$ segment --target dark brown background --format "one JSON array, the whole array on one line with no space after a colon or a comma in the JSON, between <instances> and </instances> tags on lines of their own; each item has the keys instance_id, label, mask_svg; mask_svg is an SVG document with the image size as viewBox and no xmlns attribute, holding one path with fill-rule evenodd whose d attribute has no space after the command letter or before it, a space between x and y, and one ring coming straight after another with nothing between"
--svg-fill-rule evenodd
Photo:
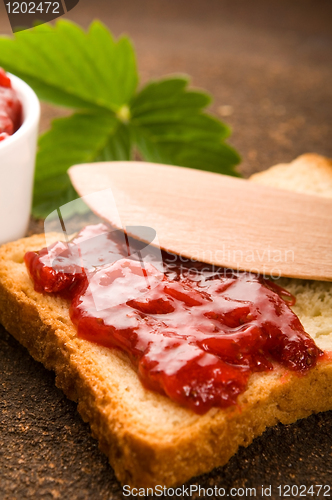
<instances>
[{"instance_id":1,"label":"dark brown background","mask_svg":"<svg viewBox=\"0 0 332 500\"><path fill-rule=\"evenodd\" d=\"M192 76L193 85L207 89L215 96L212 110L233 127L231 142L240 152L243 159L241 169L245 176L279 162L286 162L303 153L312 151L332 157L332 2L327 0L96 0L81 0L78 6L67 16L86 27L94 17L102 19L116 35L127 31L135 42L142 82L171 73L187 73ZM106 459L98 450L96 442L90 437L88 426L82 422L76 411L76 404L69 402L54 386L54 376L30 358L25 350L0 326L0 499L113 499L122 497L121 490ZM332 484L332 413L326 413L311 417L291 426L279 426L269 430L247 449L242 449L226 466L200 478L198 483L205 487L256 487L259 499L261 485L272 485L272 498L278 498L277 486L288 484ZM51 118L63 114L62 110L43 105L42 131L46 129ZM0 32L10 34L10 28L2 3L0 9Z\"/></svg>"}]
</instances>

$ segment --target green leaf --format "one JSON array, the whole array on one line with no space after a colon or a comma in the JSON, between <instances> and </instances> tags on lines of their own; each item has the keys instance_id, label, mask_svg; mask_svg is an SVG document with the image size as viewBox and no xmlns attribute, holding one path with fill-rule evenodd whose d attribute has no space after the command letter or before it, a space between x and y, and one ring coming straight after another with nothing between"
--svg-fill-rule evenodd
<instances>
[{"instance_id":1,"label":"green leaf","mask_svg":"<svg viewBox=\"0 0 332 500\"><path fill-rule=\"evenodd\" d=\"M131 144L129 130L117 120L115 116L109 113L77 113L67 118L61 118L53 121L51 129L42 136L39 141L39 150L37 155L33 207L33 214L37 217L45 217L51 212L60 206L76 198L77 195L71 186L67 171L69 167L75 164L94 162L102 159L115 160L121 160L130 158Z\"/></svg>"},{"instance_id":2,"label":"green leaf","mask_svg":"<svg viewBox=\"0 0 332 500\"><path fill-rule=\"evenodd\" d=\"M152 135L141 129L135 129L135 141L139 150L144 158L148 161L159 163L163 163L210 171L239 177L240 175L233 167L239 163L240 158L237 152L229 145L225 143L199 139L193 141L169 140L159 141Z\"/></svg>"},{"instance_id":3,"label":"green leaf","mask_svg":"<svg viewBox=\"0 0 332 500\"><path fill-rule=\"evenodd\" d=\"M150 83L133 99L131 104L132 126L134 139L142 156L149 161L203 169L235 176L239 175L233 167L240 162L240 158L236 151L223 141L231 134L229 128L219 120L203 112L210 99L208 95L202 92L187 89L188 80L184 78L172 78Z\"/></svg>"},{"instance_id":4,"label":"green leaf","mask_svg":"<svg viewBox=\"0 0 332 500\"><path fill-rule=\"evenodd\" d=\"M235 150L225 142L231 130L223 123L205 111L212 98L203 91L188 88L189 78L182 76L166 78L151 82L137 92L138 79L135 54L131 41L125 36L116 41L106 27L98 21L94 21L86 32L72 22L61 20L54 25L45 24L17 33L14 38L0 37L0 66L22 78L34 88L40 98L57 105L66 106L78 111L69 117L55 120L50 130L40 138L35 178L33 214L38 217L45 217L55 209L77 197L67 174L68 168L74 164L99 161L131 160L137 150L144 160L214 171L231 175L238 175L234 167L241 160Z\"/></svg>"},{"instance_id":5,"label":"green leaf","mask_svg":"<svg viewBox=\"0 0 332 500\"><path fill-rule=\"evenodd\" d=\"M189 82L188 78L183 77L171 78L166 78L159 81L149 83L136 95L131 104L132 117L139 117L147 113L163 110L167 110L171 106L173 110L179 108L182 113L189 113L195 110L200 109L210 104L211 100L209 95L200 91L188 91L186 88Z\"/></svg>"},{"instance_id":6,"label":"green leaf","mask_svg":"<svg viewBox=\"0 0 332 500\"><path fill-rule=\"evenodd\" d=\"M132 148L132 139L130 130L128 126L119 122L116 130L113 135L110 136L103 150L96 156L95 161L127 161L131 160Z\"/></svg>"},{"instance_id":7,"label":"green leaf","mask_svg":"<svg viewBox=\"0 0 332 500\"><path fill-rule=\"evenodd\" d=\"M116 112L133 97L138 81L135 54L130 41L127 37L121 38L116 42L105 26L98 21L94 21L86 34L79 26L68 21L60 20L53 26L46 24L16 34L14 39L6 37L0 37L0 66L23 79L32 86L40 98L54 104L83 109L92 109L105 108Z\"/></svg>"}]
</instances>

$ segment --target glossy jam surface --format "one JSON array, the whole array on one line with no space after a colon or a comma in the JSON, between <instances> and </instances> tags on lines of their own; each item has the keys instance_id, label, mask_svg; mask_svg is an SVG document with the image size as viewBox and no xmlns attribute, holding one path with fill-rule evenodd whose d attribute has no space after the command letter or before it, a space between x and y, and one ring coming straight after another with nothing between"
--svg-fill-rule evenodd
<instances>
[{"instance_id":1,"label":"glossy jam surface","mask_svg":"<svg viewBox=\"0 0 332 500\"><path fill-rule=\"evenodd\" d=\"M22 121L22 106L16 92L12 87L11 80L1 67L0 69L0 141L2 141L15 132L16 132L21 125Z\"/></svg>"},{"instance_id":2,"label":"glossy jam surface","mask_svg":"<svg viewBox=\"0 0 332 500\"><path fill-rule=\"evenodd\" d=\"M217 269L198 263L185 264L174 255L164 254L163 273L154 264L152 260L144 265L133 257L124 239L115 231L111 232L104 224L86 227L71 243L55 243L52 248L26 254L25 262L38 292L59 294L71 300L70 315L80 337L110 348L118 348L127 352L136 368L142 382L147 388L166 394L173 400L200 414L207 412L211 407L226 407L236 403L237 396L244 391L251 373L270 370L278 363L290 370L304 373L316 364L318 357L322 354L313 341L305 332L299 320L289 307L295 301L289 293L272 282L250 273Z\"/></svg>"}]
</instances>

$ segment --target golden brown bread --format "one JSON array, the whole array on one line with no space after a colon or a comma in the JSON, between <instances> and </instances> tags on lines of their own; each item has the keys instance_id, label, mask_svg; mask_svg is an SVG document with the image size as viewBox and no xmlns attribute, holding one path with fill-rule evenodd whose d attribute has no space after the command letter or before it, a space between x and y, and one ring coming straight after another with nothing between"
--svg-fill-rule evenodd
<instances>
[{"instance_id":1,"label":"golden brown bread","mask_svg":"<svg viewBox=\"0 0 332 500\"><path fill-rule=\"evenodd\" d=\"M252 175L250 180L262 184L308 194L318 195L332 199L332 160L317 154L311 153L302 155L297 158L289 164L278 164L264 171Z\"/></svg>"},{"instance_id":2,"label":"golden brown bread","mask_svg":"<svg viewBox=\"0 0 332 500\"><path fill-rule=\"evenodd\" d=\"M239 397L237 406L226 410L212 409L205 415L199 416L162 396L144 389L125 354L97 346L78 338L69 317L68 304L64 299L44 296L34 291L23 262L23 255L28 250L39 249L45 245L44 237L40 235L3 246L0 250L0 322L27 348L34 358L42 362L47 368L55 370L57 384L72 399L76 400L83 419L90 422L92 432L98 439L102 450L107 454L119 480L132 486L172 485L181 483L193 476L210 470L214 467L226 463L241 445L246 446L267 427L279 422L289 423L315 412L332 409L332 358L327 357L305 376L293 375L280 367L269 373L252 375L246 393ZM320 347L332 350L332 285L325 282L305 282L298 280L288 280L283 283L297 298L296 311L309 334L313 336Z\"/></svg>"}]
</instances>

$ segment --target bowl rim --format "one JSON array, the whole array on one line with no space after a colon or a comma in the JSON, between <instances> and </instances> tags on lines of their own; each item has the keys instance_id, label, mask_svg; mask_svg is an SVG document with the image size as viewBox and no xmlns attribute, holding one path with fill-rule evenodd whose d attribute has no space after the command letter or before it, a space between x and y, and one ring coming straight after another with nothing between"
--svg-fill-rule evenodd
<instances>
[{"instance_id":1,"label":"bowl rim","mask_svg":"<svg viewBox=\"0 0 332 500\"><path fill-rule=\"evenodd\" d=\"M28 84L18 77L7 72L7 74L11 80L13 88L17 92L22 104L24 117L23 122L19 129L12 135L11 135L4 140L0 142L0 150L3 151L28 133L39 122L40 116L40 104L37 96L33 90Z\"/></svg>"}]
</instances>

